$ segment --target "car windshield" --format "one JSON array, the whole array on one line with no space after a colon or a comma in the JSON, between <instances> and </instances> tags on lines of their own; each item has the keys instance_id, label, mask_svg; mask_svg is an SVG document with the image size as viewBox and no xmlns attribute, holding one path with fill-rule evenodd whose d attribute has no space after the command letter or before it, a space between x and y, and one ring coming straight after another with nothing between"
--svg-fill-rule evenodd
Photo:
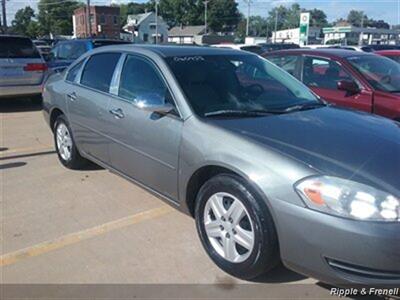
<instances>
[{"instance_id":1,"label":"car windshield","mask_svg":"<svg viewBox=\"0 0 400 300\"><path fill-rule=\"evenodd\" d=\"M309 106L322 104L319 99L306 87L287 73L264 59L255 55L213 55L191 56L178 56L166 58L167 62L178 81L195 113L200 116L207 116L217 112L242 112L244 116L246 112L289 112L291 108L305 105Z\"/></svg>"},{"instance_id":2,"label":"car windshield","mask_svg":"<svg viewBox=\"0 0 400 300\"><path fill-rule=\"evenodd\" d=\"M347 58L351 65L357 69L368 81L374 88L381 91L390 92L400 92L400 64L399 64L388 58L374 55L365 55L361 56L355 56Z\"/></svg>"},{"instance_id":3,"label":"car windshield","mask_svg":"<svg viewBox=\"0 0 400 300\"><path fill-rule=\"evenodd\" d=\"M34 46L31 40L27 38L13 37L6 37L2 36L4 37L0 37L0 58L40 58L40 54Z\"/></svg>"}]
</instances>

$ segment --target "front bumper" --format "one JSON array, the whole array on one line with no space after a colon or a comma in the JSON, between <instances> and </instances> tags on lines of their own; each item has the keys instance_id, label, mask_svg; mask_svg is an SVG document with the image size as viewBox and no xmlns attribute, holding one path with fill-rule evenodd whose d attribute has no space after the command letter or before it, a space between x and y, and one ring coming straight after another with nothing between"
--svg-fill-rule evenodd
<instances>
[{"instance_id":1,"label":"front bumper","mask_svg":"<svg viewBox=\"0 0 400 300\"><path fill-rule=\"evenodd\" d=\"M42 84L38 84L40 85L28 85L8 86L0 86L0 97L14 97L25 96L40 95L42 91Z\"/></svg>"},{"instance_id":2,"label":"front bumper","mask_svg":"<svg viewBox=\"0 0 400 300\"><path fill-rule=\"evenodd\" d=\"M325 214L279 200L275 200L271 203L273 207L280 245L282 261L286 266L295 271L320 280L326 283L337 285L400 286L400 222L387 223L350 220Z\"/></svg>"}]
</instances>

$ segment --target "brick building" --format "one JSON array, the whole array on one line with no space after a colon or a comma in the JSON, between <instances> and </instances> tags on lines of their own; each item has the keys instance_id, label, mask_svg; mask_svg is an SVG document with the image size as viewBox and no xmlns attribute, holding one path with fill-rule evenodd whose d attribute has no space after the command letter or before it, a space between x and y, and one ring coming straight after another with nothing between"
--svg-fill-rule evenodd
<instances>
[{"instance_id":1,"label":"brick building","mask_svg":"<svg viewBox=\"0 0 400 300\"><path fill-rule=\"evenodd\" d=\"M104 38L119 39L120 31L120 7L102 6L90 6L90 16L91 36L93 37ZM87 26L86 7L81 7L74 11L73 19L74 37L79 38L83 38L90 37L89 27Z\"/></svg>"}]
</instances>

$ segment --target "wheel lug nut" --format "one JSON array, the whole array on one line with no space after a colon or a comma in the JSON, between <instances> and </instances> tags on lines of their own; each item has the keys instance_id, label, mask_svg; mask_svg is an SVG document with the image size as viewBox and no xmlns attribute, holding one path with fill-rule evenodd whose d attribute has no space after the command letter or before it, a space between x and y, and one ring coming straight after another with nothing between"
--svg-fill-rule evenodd
<instances>
[{"instance_id":1,"label":"wheel lug nut","mask_svg":"<svg viewBox=\"0 0 400 300\"><path fill-rule=\"evenodd\" d=\"M229 221L231 223L233 223L233 220L230 216Z\"/></svg>"},{"instance_id":2,"label":"wheel lug nut","mask_svg":"<svg viewBox=\"0 0 400 300\"><path fill-rule=\"evenodd\" d=\"M226 221L225 217L221 217L221 220L225 222Z\"/></svg>"},{"instance_id":3,"label":"wheel lug nut","mask_svg":"<svg viewBox=\"0 0 400 300\"><path fill-rule=\"evenodd\" d=\"M232 233L235 234L237 233L235 229L232 229Z\"/></svg>"},{"instance_id":4,"label":"wheel lug nut","mask_svg":"<svg viewBox=\"0 0 400 300\"><path fill-rule=\"evenodd\" d=\"M228 232L226 235L226 238L230 238L230 234Z\"/></svg>"},{"instance_id":5,"label":"wheel lug nut","mask_svg":"<svg viewBox=\"0 0 400 300\"><path fill-rule=\"evenodd\" d=\"M224 228L221 224L220 226L220 229L223 230L224 230Z\"/></svg>"}]
</instances>

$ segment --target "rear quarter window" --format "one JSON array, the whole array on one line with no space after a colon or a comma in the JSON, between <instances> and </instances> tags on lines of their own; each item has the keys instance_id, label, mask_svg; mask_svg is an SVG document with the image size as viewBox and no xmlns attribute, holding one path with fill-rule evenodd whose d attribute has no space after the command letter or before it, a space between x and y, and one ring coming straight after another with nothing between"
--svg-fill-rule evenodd
<instances>
[{"instance_id":1,"label":"rear quarter window","mask_svg":"<svg viewBox=\"0 0 400 300\"><path fill-rule=\"evenodd\" d=\"M4 37L0 37L0 58L41 58L39 52L33 44L31 40L27 38L13 37L6 37L2 36Z\"/></svg>"}]
</instances>

